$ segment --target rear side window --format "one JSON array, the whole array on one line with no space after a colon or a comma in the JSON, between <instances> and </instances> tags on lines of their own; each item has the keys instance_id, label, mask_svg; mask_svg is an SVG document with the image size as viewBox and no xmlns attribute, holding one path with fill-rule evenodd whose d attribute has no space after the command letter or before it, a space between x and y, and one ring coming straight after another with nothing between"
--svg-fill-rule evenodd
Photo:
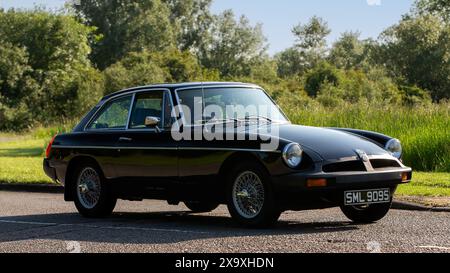
<instances>
[{"instance_id":1,"label":"rear side window","mask_svg":"<svg viewBox=\"0 0 450 273\"><path fill-rule=\"evenodd\" d=\"M103 130L101 129L110 130L121 130L126 129L130 107L131 106L132 96L130 95L108 102L103 108L100 113L94 120L86 129L93 130Z\"/></svg>"}]
</instances>

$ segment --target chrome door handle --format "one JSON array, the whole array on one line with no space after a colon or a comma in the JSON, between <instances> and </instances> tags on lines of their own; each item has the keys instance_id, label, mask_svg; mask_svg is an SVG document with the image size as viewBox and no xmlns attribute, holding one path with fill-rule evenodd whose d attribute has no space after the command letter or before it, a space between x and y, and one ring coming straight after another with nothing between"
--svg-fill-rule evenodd
<instances>
[{"instance_id":1,"label":"chrome door handle","mask_svg":"<svg viewBox=\"0 0 450 273\"><path fill-rule=\"evenodd\" d=\"M119 142L130 142L134 139L130 138L124 137L120 137L119 140Z\"/></svg>"}]
</instances>

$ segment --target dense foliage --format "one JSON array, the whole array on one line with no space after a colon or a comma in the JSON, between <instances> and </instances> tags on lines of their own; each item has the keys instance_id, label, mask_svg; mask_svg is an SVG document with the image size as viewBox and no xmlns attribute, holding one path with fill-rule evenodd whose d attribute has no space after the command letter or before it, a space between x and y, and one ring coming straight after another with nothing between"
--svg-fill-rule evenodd
<instances>
[{"instance_id":1,"label":"dense foliage","mask_svg":"<svg viewBox=\"0 0 450 273\"><path fill-rule=\"evenodd\" d=\"M291 47L270 57L261 24L252 25L245 16L237 18L231 9L216 15L210 12L211 0L76 0L69 3L64 11L52 12L37 8L32 10L0 10L0 130L19 130L35 126L59 123L78 119L103 95L128 87L163 82L234 80L259 83L286 109L293 121L311 125L344 126L375 130L405 139L411 150L417 150L406 159L421 169L445 169L449 158L443 158L439 150L449 154L449 135L430 130L448 131L450 84L450 1L432 0L417 0L409 13L404 15L400 22L386 29L379 38L362 40L357 32L347 31L330 46L325 41L331 31L326 21L314 15L308 22L302 22L291 29L297 40ZM391 111L392 119L382 119L383 111ZM427 123L425 127L415 129L416 123ZM426 145L433 146L434 150L426 151ZM398 130L393 129L397 123L402 123ZM440 138L430 145L432 138Z\"/></svg>"}]
</instances>

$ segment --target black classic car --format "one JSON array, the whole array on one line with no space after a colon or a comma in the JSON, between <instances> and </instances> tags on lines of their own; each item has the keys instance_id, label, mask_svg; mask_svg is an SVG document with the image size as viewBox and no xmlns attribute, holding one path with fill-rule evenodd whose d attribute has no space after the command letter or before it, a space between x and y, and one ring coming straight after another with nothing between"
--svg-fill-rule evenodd
<instances>
[{"instance_id":1,"label":"black classic car","mask_svg":"<svg viewBox=\"0 0 450 273\"><path fill-rule=\"evenodd\" d=\"M411 182L412 170L402 163L402 148L399 140L375 132L338 128L321 128L293 125L286 116L260 86L241 83L185 83L155 85L128 89L104 97L69 134L60 134L54 137L47 148L44 169L48 176L65 186L65 201L74 201L77 209L84 217L104 217L111 214L118 199L137 201L148 199L167 200L172 206L183 202L192 212L210 212L222 204L226 204L232 217L243 225L253 227L267 226L276 222L283 211L340 207L345 215L354 222L369 223L382 219L390 209L394 192L399 184ZM249 110L255 108L269 109L265 115ZM236 110L229 116L230 109Z\"/></svg>"}]
</instances>

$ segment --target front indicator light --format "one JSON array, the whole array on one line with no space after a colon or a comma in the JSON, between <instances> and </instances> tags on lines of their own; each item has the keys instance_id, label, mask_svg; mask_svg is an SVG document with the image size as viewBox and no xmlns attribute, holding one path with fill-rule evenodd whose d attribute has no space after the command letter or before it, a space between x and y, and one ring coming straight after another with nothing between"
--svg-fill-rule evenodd
<instances>
[{"instance_id":1,"label":"front indicator light","mask_svg":"<svg viewBox=\"0 0 450 273\"><path fill-rule=\"evenodd\" d=\"M409 173L405 172L406 173L402 173L402 183L406 183L409 182L410 178Z\"/></svg>"},{"instance_id":2,"label":"front indicator light","mask_svg":"<svg viewBox=\"0 0 450 273\"><path fill-rule=\"evenodd\" d=\"M309 188L326 187L327 185L328 184L326 179L308 179L307 182L307 187Z\"/></svg>"}]
</instances>

